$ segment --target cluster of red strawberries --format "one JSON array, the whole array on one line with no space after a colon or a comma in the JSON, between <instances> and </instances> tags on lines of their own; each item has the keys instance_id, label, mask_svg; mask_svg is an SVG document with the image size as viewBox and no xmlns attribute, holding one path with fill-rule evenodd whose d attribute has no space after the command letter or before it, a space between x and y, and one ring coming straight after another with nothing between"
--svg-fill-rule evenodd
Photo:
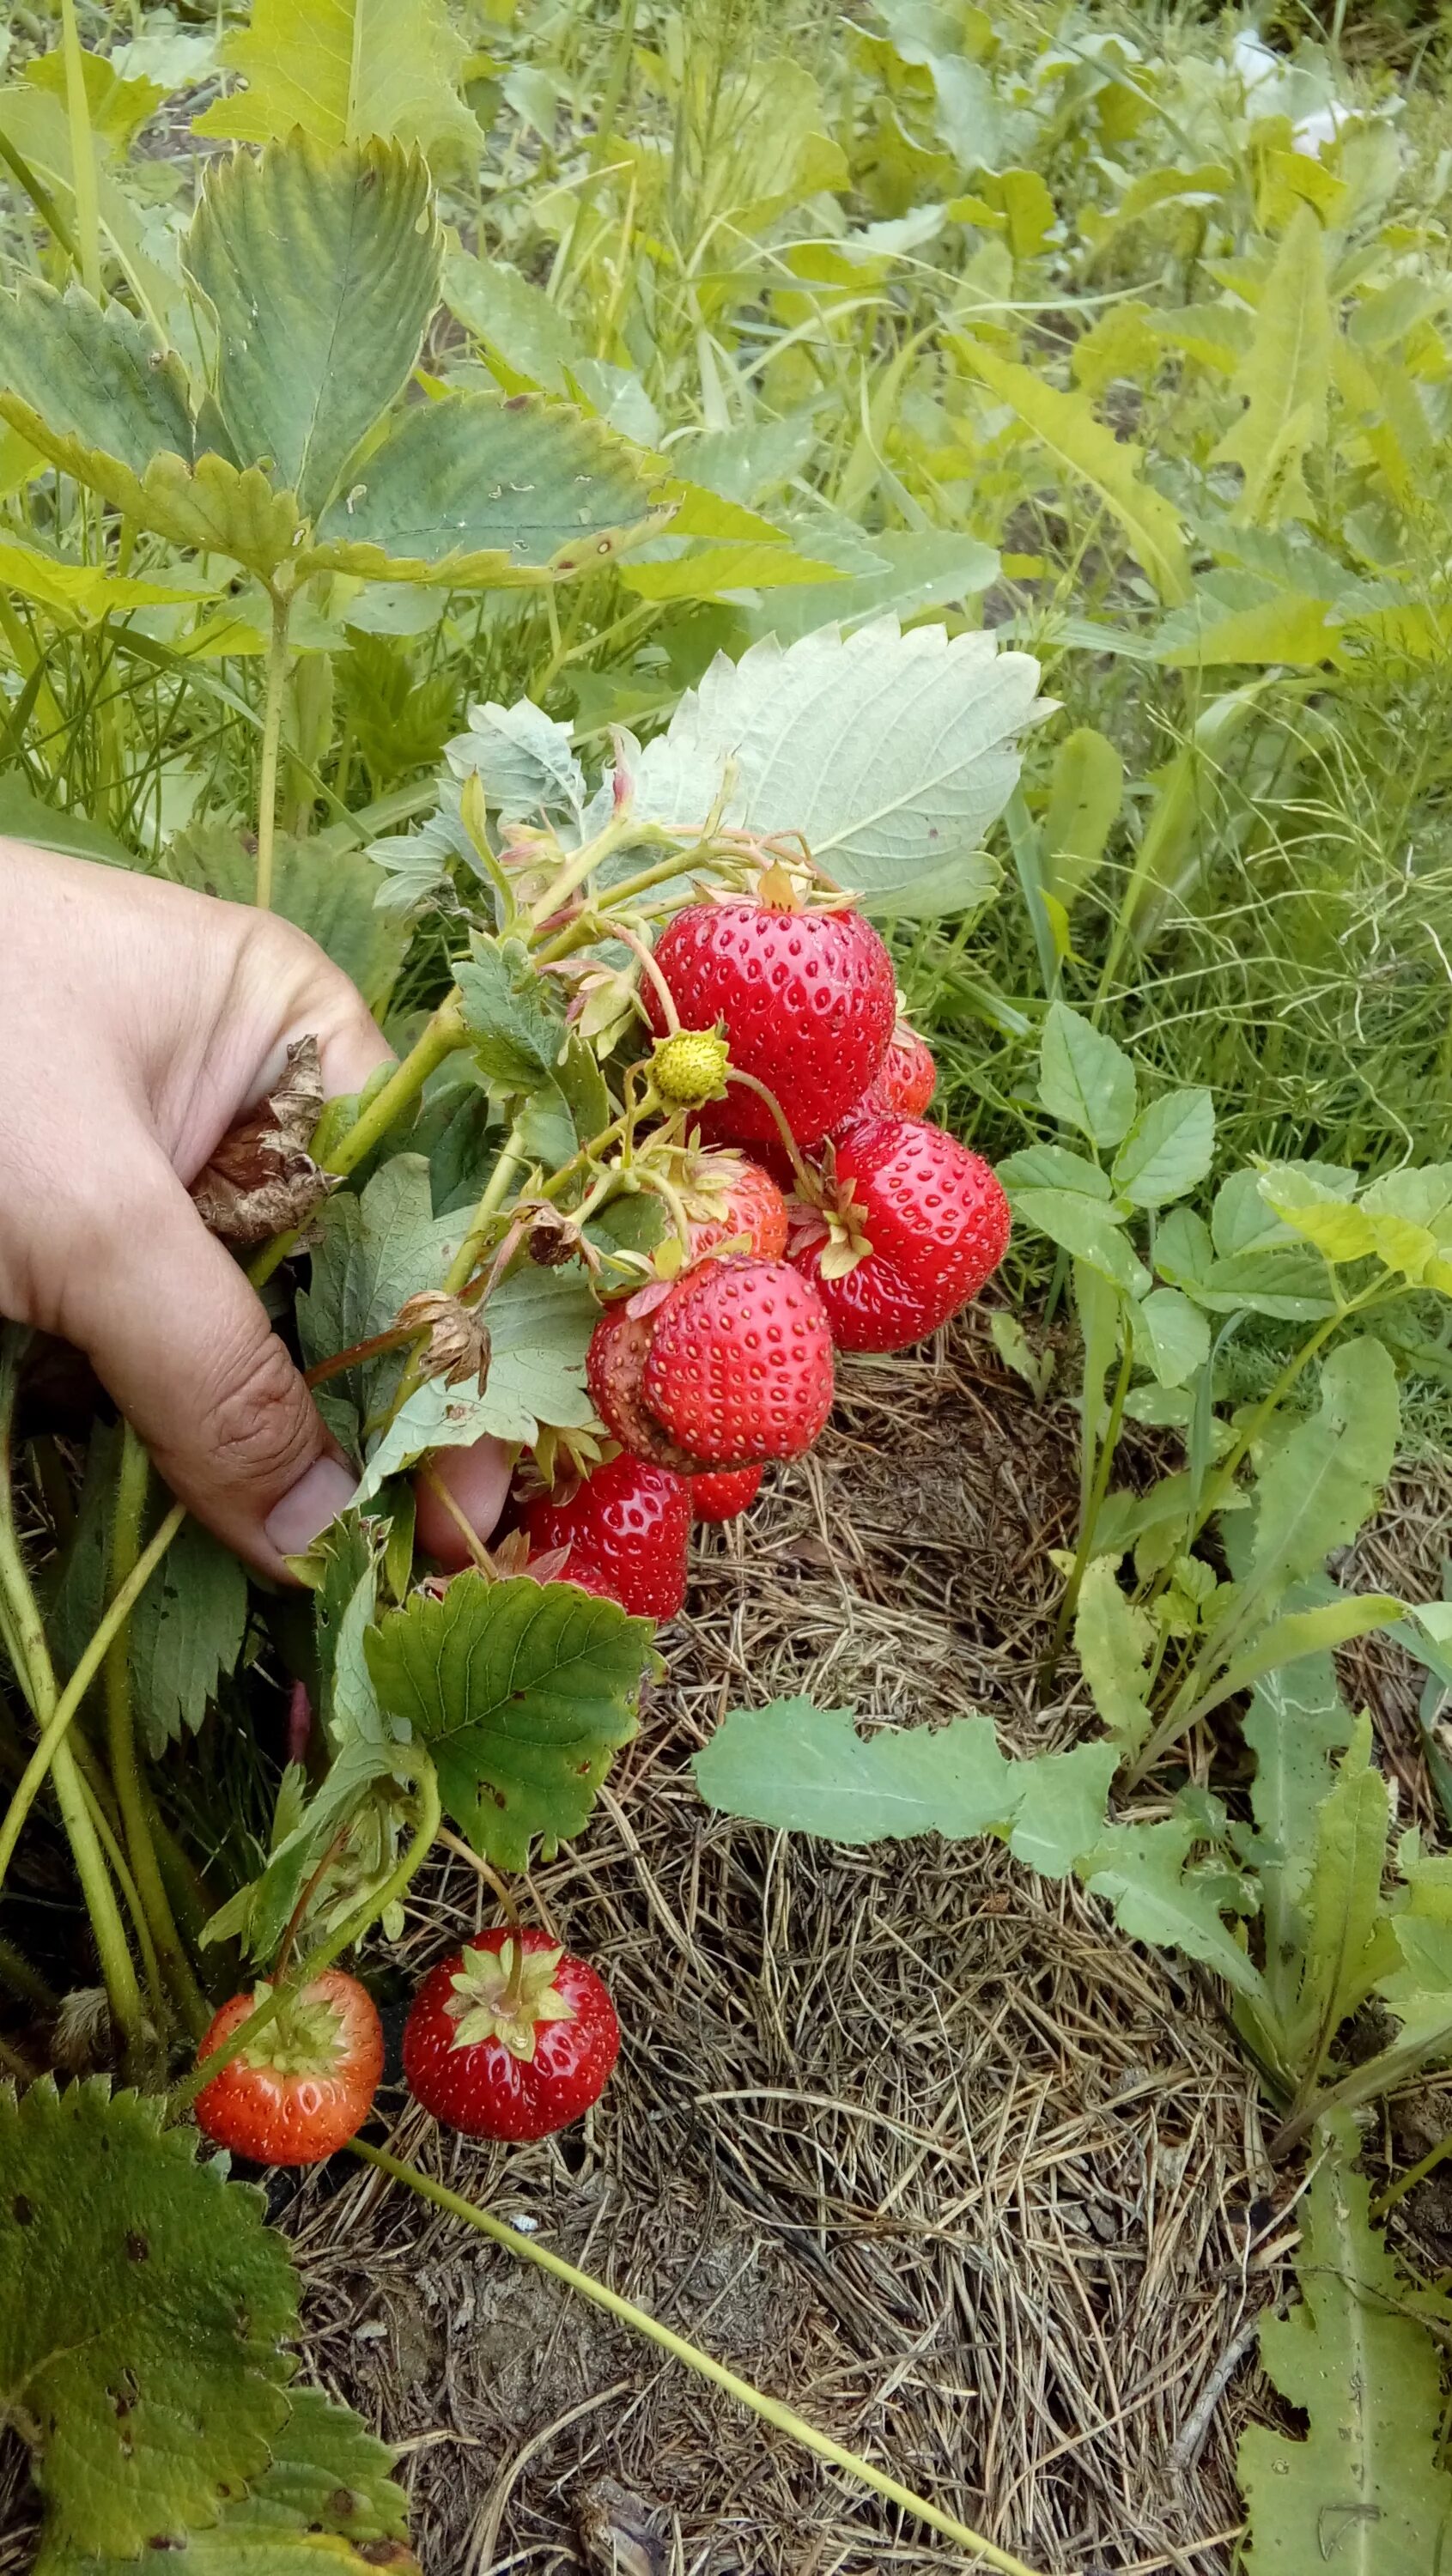
<instances>
[{"instance_id":1,"label":"cluster of red strawberries","mask_svg":"<svg viewBox=\"0 0 1452 2576\"><path fill-rule=\"evenodd\" d=\"M655 980L645 986L664 1087L669 1048L690 1051L693 1032L724 1039L730 1065L722 1088L698 1108L699 1143L686 1158L682 1190L693 1257L674 1279L654 1281L605 1311L594 1335L587 1368L593 1403L620 1450L564 1499L540 1498L523 1513L532 1551L566 1551L565 1576L637 1613L665 1619L683 1604L691 1521L731 1519L754 1499L765 1463L802 1456L822 1432L834 1397L833 1351L894 1352L925 1337L975 1295L1001 1259L1010 1233L1007 1198L987 1164L921 1115L934 1092L935 1066L923 1041L897 1022L893 965L878 932L851 908L804 909L742 899L696 903L677 915L658 941L654 960L681 1027L672 1034ZM775 1101L798 1150L789 1154L771 1103Z\"/></svg>"}]
</instances>

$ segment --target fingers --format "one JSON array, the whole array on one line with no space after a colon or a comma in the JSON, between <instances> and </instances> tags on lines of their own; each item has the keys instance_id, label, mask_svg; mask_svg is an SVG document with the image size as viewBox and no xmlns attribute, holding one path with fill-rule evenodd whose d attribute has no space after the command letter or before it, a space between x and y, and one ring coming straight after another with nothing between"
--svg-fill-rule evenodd
<instances>
[{"instance_id":1,"label":"fingers","mask_svg":"<svg viewBox=\"0 0 1452 2576\"><path fill-rule=\"evenodd\" d=\"M179 1182L149 1138L124 1141L123 1170L114 1178L109 1215L70 1268L61 1328L90 1358L98 1376L147 1446L159 1472L178 1499L224 1542L262 1571L286 1580L282 1557L304 1549L349 1501L356 1484L261 1304L231 1256L209 1235Z\"/></svg>"},{"instance_id":2,"label":"fingers","mask_svg":"<svg viewBox=\"0 0 1452 2576\"><path fill-rule=\"evenodd\" d=\"M317 1038L325 1096L330 1099L360 1091L380 1065L394 1061L393 1052L353 984L308 937L283 921L247 916L239 1021L268 1034L268 1053L255 1068L245 1105L249 1106L272 1088L284 1069L288 1045L306 1034Z\"/></svg>"}]
</instances>

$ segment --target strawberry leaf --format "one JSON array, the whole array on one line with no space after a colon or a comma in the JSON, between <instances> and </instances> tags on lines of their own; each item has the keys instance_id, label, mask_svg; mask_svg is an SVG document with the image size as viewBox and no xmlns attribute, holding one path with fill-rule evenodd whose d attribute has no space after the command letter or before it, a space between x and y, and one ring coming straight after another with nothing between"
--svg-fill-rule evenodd
<instances>
[{"instance_id":1,"label":"strawberry leaf","mask_svg":"<svg viewBox=\"0 0 1452 2576\"><path fill-rule=\"evenodd\" d=\"M546 1857L583 1827L615 1750L635 1735L639 1689L653 1663L652 1624L566 1583L538 1584L526 1576L490 1584L473 1572L456 1577L441 1600L420 1593L367 1636L368 1662L381 1703L432 1748L445 1806L478 1852L501 1867L523 1870L538 1836Z\"/></svg>"},{"instance_id":2,"label":"strawberry leaf","mask_svg":"<svg viewBox=\"0 0 1452 2576\"><path fill-rule=\"evenodd\" d=\"M0 2096L0 2413L28 2439L54 2545L121 2558L184 2546L188 2528L206 2529L266 2466L289 2407L285 2388L293 2366L280 2345L297 2330L297 2290L285 2246L265 2226L261 2193L228 2181L220 2163L198 2164L194 2130L163 2127L164 2104L93 2081L58 2089L45 2077L18 2100L8 2087Z\"/></svg>"}]
</instances>

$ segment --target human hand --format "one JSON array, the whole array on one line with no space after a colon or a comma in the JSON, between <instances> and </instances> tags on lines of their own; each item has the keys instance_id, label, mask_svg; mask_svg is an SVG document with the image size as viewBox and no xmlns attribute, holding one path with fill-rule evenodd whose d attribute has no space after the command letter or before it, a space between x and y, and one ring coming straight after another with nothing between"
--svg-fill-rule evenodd
<instances>
[{"instance_id":1,"label":"human hand","mask_svg":"<svg viewBox=\"0 0 1452 2576\"><path fill-rule=\"evenodd\" d=\"M0 840L0 1314L60 1336L83 1351L176 1496L230 1547L273 1576L346 1504L355 1482L241 1268L206 1229L186 1192L231 1126L278 1081L290 1041L316 1036L327 1097L357 1091L391 1052L352 984L304 934L277 918L128 872Z\"/></svg>"}]
</instances>

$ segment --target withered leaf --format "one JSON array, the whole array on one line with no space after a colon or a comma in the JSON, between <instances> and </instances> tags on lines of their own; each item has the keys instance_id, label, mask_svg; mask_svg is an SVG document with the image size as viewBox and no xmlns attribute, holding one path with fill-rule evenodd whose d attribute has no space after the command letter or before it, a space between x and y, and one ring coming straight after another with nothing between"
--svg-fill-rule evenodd
<instances>
[{"instance_id":1,"label":"withered leaf","mask_svg":"<svg viewBox=\"0 0 1452 2576\"><path fill-rule=\"evenodd\" d=\"M426 1331L430 1337L417 1366L422 1378L442 1377L447 1387L475 1379L480 1395L486 1390L491 1354L490 1335L481 1313L442 1291L422 1291L405 1300L395 1320L399 1329Z\"/></svg>"},{"instance_id":2,"label":"withered leaf","mask_svg":"<svg viewBox=\"0 0 1452 2576\"><path fill-rule=\"evenodd\" d=\"M191 1195L208 1229L238 1250L265 1243L277 1232L302 1226L336 1183L312 1158L309 1146L325 1101L316 1037L308 1035L289 1045L286 1068L275 1090L230 1129L192 1186Z\"/></svg>"},{"instance_id":3,"label":"withered leaf","mask_svg":"<svg viewBox=\"0 0 1452 2576\"><path fill-rule=\"evenodd\" d=\"M576 2528L586 2564L594 2576L663 2576L667 2563L666 2544L658 2529L658 2517L639 2499L608 2478L601 2478L582 2490L575 2504Z\"/></svg>"}]
</instances>

